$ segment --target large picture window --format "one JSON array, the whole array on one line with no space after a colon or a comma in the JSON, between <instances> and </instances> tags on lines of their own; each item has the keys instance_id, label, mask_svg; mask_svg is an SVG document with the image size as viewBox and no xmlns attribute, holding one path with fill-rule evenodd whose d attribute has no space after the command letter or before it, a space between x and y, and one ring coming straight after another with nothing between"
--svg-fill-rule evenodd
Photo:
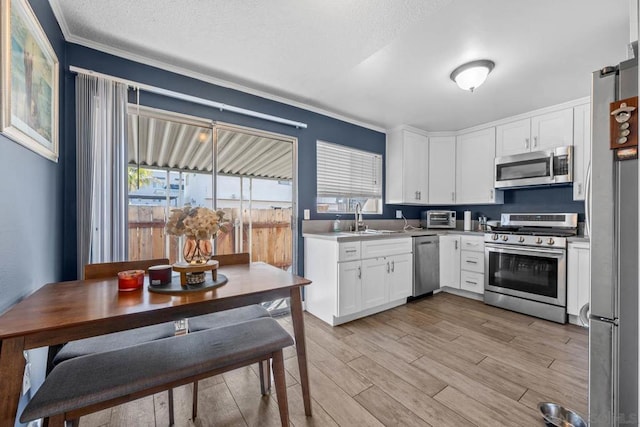
<instances>
[{"instance_id":1,"label":"large picture window","mask_svg":"<svg viewBox=\"0 0 640 427\"><path fill-rule=\"evenodd\" d=\"M317 212L348 213L355 212L355 207L359 202L363 213L382 214L382 155L323 141L317 141Z\"/></svg>"}]
</instances>

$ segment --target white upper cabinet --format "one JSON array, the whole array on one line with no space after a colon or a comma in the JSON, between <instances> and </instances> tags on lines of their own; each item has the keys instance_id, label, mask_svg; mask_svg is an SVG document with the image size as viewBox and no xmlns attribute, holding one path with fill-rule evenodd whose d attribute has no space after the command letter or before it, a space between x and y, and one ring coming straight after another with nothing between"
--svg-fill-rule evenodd
<instances>
[{"instance_id":1,"label":"white upper cabinet","mask_svg":"<svg viewBox=\"0 0 640 427\"><path fill-rule=\"evenodd\" d=\"M530 150L531 144L531 119L527 119L521 120L496 127L496 153L497 157L507 156L531 151Z\"/></svg>"},{"instance_id":2,"label":"white upper cabinet","mask_svg":"<svg viewBox=\"0 0 640 427\"><path fill-rule=\"evenodd\" d=\"M531 151L538 151L563 146L568 146L573 144L573 109L569 108L563 110L532 117L531 120Z\"/></svg>"},{"instance_id":3,"label":"white upper cabinet","mask_svg":"<svg viewBox=\"0 0 640 427\"><path fill-rule=\"evenodd\" d=\"M499 157L554 148L573 144L573 109L569 108L497 126L496 131L496 156Z\"/></svg>"},{"instance_id":4,"label":"white upper cabinet","mask_svg":"<svg viewBox=\"0 0 640 427\"><path fill-rule=\"evenodd\" d=\"M428 170L429 154L428 137L405 129L397 129L387 134L386 147L386 198L385 203L394 204L407 204L424 205L428 204Z\"/></svg>"},{"instance_id":5,"label":"white upper cabinet","mask_svg":"<svg viewBox=\"0 0 640 427\"><path fill-rule=\"evenodd\" d=\"M590 111L590 104L585 104L574 107L574 148L573 153L574 159L574 167L573 172L574 176L573 187L573 200L584 200L588 185L588 170L590 166L591 152L591 145L590 124L591 120Z\"/></svg>"},{"instance_id":6,"label":"white upper cabinet","mask_svg":"<svg viewBox=\"0 0 640 427\"><path fill-rule=\"evenodd\" d=\"M454 136L448 136L446 137L430 137L429 142L429 162L428 166L429 196L428 200L430 205L446 205L455 203L455 195L456 145Z\"/></svg>"},{"instance_id":7,"label":"white upper cabinet","mask_svg":"<svg viewBox=\"0 0 640 427\"><path fill-rule=\"evenodd\" d=\"M495 126L486 129L458 136L456 140L456 187L455 204L484 204L503 203L503 196L502 191L496 191L494 187L494 162L496 142Z\"/></svg>"}]
</instances>

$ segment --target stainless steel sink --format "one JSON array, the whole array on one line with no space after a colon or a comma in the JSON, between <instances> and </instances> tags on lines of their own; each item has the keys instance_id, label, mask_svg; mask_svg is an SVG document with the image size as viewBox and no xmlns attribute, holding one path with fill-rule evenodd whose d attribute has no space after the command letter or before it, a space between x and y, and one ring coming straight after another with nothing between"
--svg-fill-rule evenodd
<instances>
[{"instance_id":1,"label":"stainless steel sink","mask_svg":"<svg viewBox=\"0 0 640 427\"><path fill-rule=\"evenodd\" d=\"M402 230L385 230L365 229L367 230L357 231L347 231L341 233L343 233L353 235L378 235L395 234L404 233L404 231Z\"/></svg>"}]
</instances>

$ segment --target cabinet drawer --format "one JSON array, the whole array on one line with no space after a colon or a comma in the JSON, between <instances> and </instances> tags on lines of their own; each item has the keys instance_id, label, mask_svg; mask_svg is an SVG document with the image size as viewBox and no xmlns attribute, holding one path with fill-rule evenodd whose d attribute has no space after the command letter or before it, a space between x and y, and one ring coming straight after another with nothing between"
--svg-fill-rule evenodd
<instances>
[{"instance_id":1,"label":"cabinet drawer","mask_svg":"<svg viewBox=\"0 0 640 427\"><path fill-rule=\"evenodd\" d=\"M480 252L484 252L484 236L461 236L461 249L463 250Z\"/></svg>"},{"instance_id":2,"label":"cabinet drawer","mask_svg":"<svg viewBox=\"0 0 640 427\"><path fill-rule=\"evenodd\" d=\"M480 273L466 271L462 270L461 273L461 284L460 288L468 291L483 294L484 292L484 275Z\"/></svg>"},{"instance_id":3,"label":"cabinet drawer","mask_svg":"<svg viewBox=\"0 0 640 427\"><path fill-rule=\"evenodd\" d=\"M484 273L484 253L478 252L474 252L466 250L462 250L461 253L461 269L472 272L480 273Z\"/></svg>"},{"instance_id":4,"label":"cabinet drawer","mask_svg":"<svg viewBox=\"0 0 640 427\"><path fill-rule=\"evenodd\" d=\"M401 238L397 239L394 238L390 239L371 239L362 241L362 259L400 254L411 253L412 251L412 242L411 238Z\"/></svg>"},{"instance_id":5,"label":"cabinet drawer","mask_svg":"<svg viewBox=\"0 0 640 427\"><path fill-rule=\"evenodd\" d=\"M338 261L344 261L359 260L361 257L361 241L356 241L354 242L349 242L339 243L339 256Z\"/></svg>"}]
</instances>

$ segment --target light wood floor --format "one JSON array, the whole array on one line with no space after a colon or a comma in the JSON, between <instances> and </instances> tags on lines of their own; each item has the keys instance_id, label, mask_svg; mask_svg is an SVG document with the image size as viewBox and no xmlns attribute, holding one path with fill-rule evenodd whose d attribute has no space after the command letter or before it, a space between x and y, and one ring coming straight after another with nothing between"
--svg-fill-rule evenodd
<instances>
[{"instance_id":1,"label":"light wood floor","mask_svg":"<svg viewBox=\"0 0 640 427\"><path fill-rule=\"evenodd\" d=\"M541 401L552 401L573 409L584 416L587 411L588 335L586 330L572 325L561 325L488 306L480 302L442 293L369 317L333 328L305 313L305 322L314 416L306 420L304 415L295 352L291 347L285 351L291 425L297 426L367 426L371 425L426 426L492 426L503 425L544 426L536 405ZM199 415L195 422L190 420L191 388L187 386L175 390L176 426L280 426L275 396L261 397L256 366L238 370L200 382ZM167 426L167 393L161 393L154 396L81 418L81 426ZM280 322L291 332L290 318L283 318Z\"/></svg>"}]
</instances>

